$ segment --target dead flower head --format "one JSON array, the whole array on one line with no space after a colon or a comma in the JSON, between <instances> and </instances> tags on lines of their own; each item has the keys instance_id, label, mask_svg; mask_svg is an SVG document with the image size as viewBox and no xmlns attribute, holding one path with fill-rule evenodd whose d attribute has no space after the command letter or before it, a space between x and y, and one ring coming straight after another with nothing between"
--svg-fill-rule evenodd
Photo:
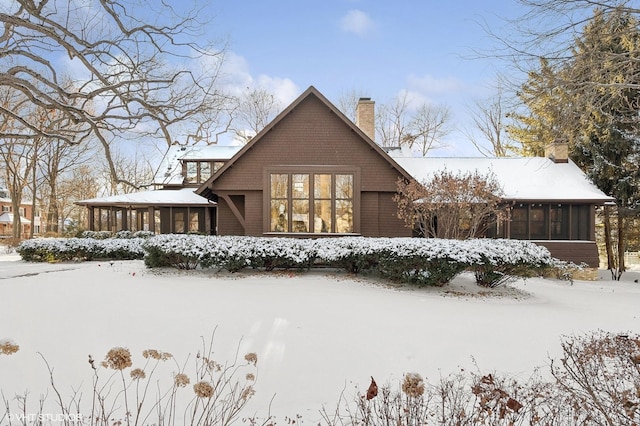
<instances>
[{"instance_id":1,"label":"dead flower head","mask_svg":"<svg viewBox=\"0 0 640 426\"><path fill-rule=\"evenodd\" d=\"M244 358L248 363L251 363L255 365L257 364L257 354L252 352L253 353L247 353Z\"/></svg>"},{"instance_id":2,"label":"dead flower head","mask_svg":"<svg viewBox=\"0 0 640 426\"><path fill-rule=\"evenodd\" d=\"M408 373L404 375L404 380L402 384L402 390L407 396L412 397L419 397L423 395L425 390L423 378L419 374L415 373Z\"/></svg>"},{"instance_id":3,"label":"dead flower head","mask_svg":"<svg viewBox=\"0 0 640 426\"><path fill-rule=\"evenodd\" d=\"M214 390L213 386L209 383L205 381L197 382L194 386L194 391L197 397L202 398L210 398L213 396Z\"/></svg>"},{"instance_id":4,"label":"dead flower head","mask_svg":"<svg viewBox=\"0 0 640 426\"><path fill-rule=\"evenodd\" d=\"M180 387L185 387L190 383L190 379L189 378L186 374L182 373L179 373L174 376L174 382L175 386Z\"/></svg>"},{"instance_id":5,"label":"dead flower head","mask_svg":"<svg viewBox=\"0 0 640 426\"><path fill-rule=\"evenodd\" d=\"M255 381L255 375L251 373L247 373L249 374L246 374L246 380L249 381Z\"/></svg>"},{"instance_id":6,"label":"dead flower head","mask_svg":"<svg viewBox=\"0 0 640 426\"><path fill-rule=\"evenodd\" d=\"M130 373L131 378L134 380L138 380L146 378L146 374L145 374L144 370L143 370L139 368L135 368L137 369L133 369Z\"/></svg>"},{"instance_id":7,"label":"dead flower head","mask_svg":"<svg viewBox=\"0 0 640 426\"><path fill-rule=\"evenodd\" d=\"M132 365L131 355L130 351L126 348L118 347L110 349L106 356L105 360L107 367L117 370L122 370Z\"/></svg>"},{"instance_id":8,"label":"dead flower head","mask_svg":"<svg viewBox=\"0 0 640 426\"><path fill-rule=\"evenodd\" d=\"M19 349L19 345L18 345L14 342L12 340L6 339L1 339L0 342L0 354L10 355L16 353Z\"/></svg>"},{"instance_id":9,"label":"dead flower head","mask_svg":"<svg viewBox=\"0 0 640 426\"><path fill-rule=\"evenodd\" d=\"M165 361L173 357L171 353L159 351L155 349L148 349L143 351L143 357L146 359L151 358L157 360Z\"/></svg>"},{"instance_id":10,"label":"dead flower head","mask_svg":"<svg viewBox=\"0 0 640 426\"><path fill-rule=\"evenodd\" d=\"M255 391L252 386L249 386L242 390L241 398L244 400L247 400L251 398L255 393Z\"/></svg>"}]
</instances>

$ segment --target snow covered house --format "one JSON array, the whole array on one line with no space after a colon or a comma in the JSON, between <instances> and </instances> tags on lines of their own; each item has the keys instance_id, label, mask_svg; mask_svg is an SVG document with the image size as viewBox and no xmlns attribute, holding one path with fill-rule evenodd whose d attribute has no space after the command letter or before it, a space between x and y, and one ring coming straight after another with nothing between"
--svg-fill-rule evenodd
<instances>
[{"instance_id":1,"label":"snow covered house","mask_svg":"<svg viewBox=\"0 0 640 426\"><path fill-rule=\"evenodd\" d=\"M393 199L398 178L423 180L435 171L445 167L449 170L492 172L504 186L504 202L510 213L504 223L497 223L488 236L533 240L548 247L556 257L598 266L598 254L595 242L595 208L612 200L588 181L578 167L560 150L549 158L413 158L394 152L389 154L374 142L374 102L363 98L358 105L356 124L352 122L316 89L311 86L245 146L172 146L157 172L154 183L159 189L126 195L85 200L79 203L90 208L89 228L93 230L148 230L158 233L199 232L209 234L232 235L315 237L349 235L403 237L413 234L397 216L397 207Z\"/></svg>"},{"instance_id":2,"label":"snow covered house","mask_svg":"<svg viewBox=\"0 0 640 426\"><path fill-rule=\"evenodd\" d=\"M12 200L10 196L9 191L4 188L0 188L0 238L7 238L13 236L13 228L14 214ZM35 234L39 234L41 229L40 217L37 210L35 215L33 215L34 223L28 218L32 217L32 204L30 200L23 200L19 208L21 228L20 234L21 238L28 238L31 232L31 227L33 226Z\"/></svg>"}]
</instances>

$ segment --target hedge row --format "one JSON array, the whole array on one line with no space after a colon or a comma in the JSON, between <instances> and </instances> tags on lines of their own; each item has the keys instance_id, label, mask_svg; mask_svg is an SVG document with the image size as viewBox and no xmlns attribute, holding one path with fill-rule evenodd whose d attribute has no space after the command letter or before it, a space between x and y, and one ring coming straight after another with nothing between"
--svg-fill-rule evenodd
<instances>
[{"instance_id":1,"label":"hedge row","mask_svg":"<svg viewBox=\"0 0 640 426\"><path fill-rule=\"evenodd\" d=\"M247 268L271 270L276 269L308 269L314 266L324 266L342 269L354 273L370 273L395 281L420 285L443 286L464 270L473 270L479 286L494 287L519 277L539 275L552 268L567 267L552 257L547 249L527 241L494 239L454 240L406 238L375 238L353 237L312 239L247 237L239 236L213 236L172 234L155 236L148 238L105 238L36 239L24 241L17 250L25 261L58 261L104 259L144 259L148 268L172 266L180 269L213 268L235 272Z\"/></svg>"},{"instance_id":2,"label":"hedge row","mask_svg":"<svg viewBox=\"0 0 640 426\"><path fill-rule=\"evenodd\" d=\"M145 238L128 238L124 239L118 238L99 239L87 238L43 238L22 241L16 250L24 261L45 262L72 261L79 261L103 259L119 259L124 260L143 259L145 255L143 245Z\"/></svg>"},{"instance_id":3,"label":"hedge row","mask_svg":"<svg viewBox=\"0 0 640 426\"><path fill-rule=\"evenodd\" d=\"M314 239L239 237L233 236L162 235L147 240L144 247L147 252L145 262L148 267L169 266L185 269L198 268L216 268L235 272L245 268L262 268L269 270L276 268L290 268L307 269L315 265L320 265L342 269L355 273L373 273L394 281L424 285L443 286L464 270L470 270L475 273L477 284L491 288L518 277L528 277L541 274L547 270L567 266L552 257L547 249L527 241L494 239L456 240L406 238L375 238L353 237Z\"/></svg>"}]
</instances>

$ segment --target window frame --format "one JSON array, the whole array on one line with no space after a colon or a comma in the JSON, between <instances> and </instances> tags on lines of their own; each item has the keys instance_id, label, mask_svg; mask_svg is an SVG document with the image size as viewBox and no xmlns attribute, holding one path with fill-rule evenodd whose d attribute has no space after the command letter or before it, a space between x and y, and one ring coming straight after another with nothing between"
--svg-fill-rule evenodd
<instances>
[{"instance_id":1,"label":"window frame","mask_svg":"<svg viewBox=\"0 0 640 426\"><path fill-rule=\"evenodd\" d=\"M360 235L360 168L348 166L329 166L272 166L264 168L263 175L263 234L268 235L307 236L311 235L315 236ZM336 175L342 175L348 174L353 176L352 201L352 232L344 233L335 232L337 227L336 220ZM287 212L287 229L283 231L271 231L271 182L270 178L272 174L288 175ZM331 175L331 205L332 205L330 230L326 232L315 232L315 207L316 201L326 201L326 197L316 199L314 191L315 175ZM302 174L308 174L308 201L309 207L307 232L293 232L292 214L293 202L300 198L294 198L292 193L293 183L293 176Z\"/></svg>"}]
</instances>

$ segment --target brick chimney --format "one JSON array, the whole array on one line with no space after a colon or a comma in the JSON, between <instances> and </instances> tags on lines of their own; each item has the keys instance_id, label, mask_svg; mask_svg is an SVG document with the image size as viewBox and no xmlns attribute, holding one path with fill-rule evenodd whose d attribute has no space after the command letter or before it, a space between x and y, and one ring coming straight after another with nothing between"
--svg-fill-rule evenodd
<instances>
[{"instance_id":1,"label":"brick chimney","mask_svg":"<svg viewBox=\"0 0 640 426\"><path fill-rule=\"evenodd\" d=\"M369 137L373 140L375 140L375 102L370 99L372 98L360 98L357 105L356 110L356 125Z\"/></svg>"},{"instance_id":2,"label":"brick chimney","mask_svg":"<svg viewBox=\"0 0 640 426\"><path fill-rule=\"evenodd\" d=\"M555 163L568 163L568 144L565 142L554 142L545 147L545 157L549 158Z\"/></svg>"}]
</instances>

